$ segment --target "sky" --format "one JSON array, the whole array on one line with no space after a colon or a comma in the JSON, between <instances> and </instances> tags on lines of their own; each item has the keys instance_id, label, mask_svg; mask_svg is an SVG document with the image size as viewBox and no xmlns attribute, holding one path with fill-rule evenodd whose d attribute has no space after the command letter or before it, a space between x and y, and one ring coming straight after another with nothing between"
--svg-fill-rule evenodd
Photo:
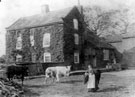
<instances>
[{"instance_id":1,"label":"sky","mask_svg":"<svg viewBox=\"0 0 135 97\"><path fill-rule=\"evenodd\" d=\"M48 3L50 11L58 10L61 9L73 6L78 4L78 1L80 1L80 4L84 6L89 6L98 5L102 7L106 7L104 8L109 9L119 8L123 6L128 6L134 10L135 8L134 3L135 5L135 0L1 0L0 5L0 56L5 54L5 39L6 27L10 26L13 23L18 19L21 17L31 16L32 15L41 13L41 6Z\"/></svg>"}]
</instances>

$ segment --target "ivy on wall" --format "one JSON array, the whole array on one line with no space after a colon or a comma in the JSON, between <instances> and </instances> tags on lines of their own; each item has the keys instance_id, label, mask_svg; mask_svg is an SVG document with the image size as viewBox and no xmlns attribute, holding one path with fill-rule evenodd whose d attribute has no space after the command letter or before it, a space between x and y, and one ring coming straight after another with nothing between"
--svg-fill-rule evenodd
<instances>
[{"instance_id":1,"label":"ivy on wall","mask_svg":"<svg viewBox=\"0 0 135 97\"><path fill-rule=\"evenodd\" d=\"M64 62L64 56L63 52L64 54L63 49L64 41L63 36L64 34L63 29L63 25L59 24L60 25L55 25L51 27L51 29L47 32L51 32L51 45L50 49L52 56L52 61L55 62Z\"/></svg>"},{"instance_id":2,"label":"ivy on wall","mask_svg":"<svg viewBox=\"0 0 135 97\"><path fill-rule=\"evenodd\" d=\"M6 61L9 62L14 62L15 61L15 57L13 56L13 52L11 51L14 51L16 46L16 31L8 31L6 35L6 59L7 57Z\"/></svg>"},{"instance_id":3,"label":"ivy on wall","mask_svg":"<svg viewBox=\"0 0 135 97\"><path fill-rule=\"evenodd\" d=\"M23 29L22 31L21 29L22 37L22 46L23 58L23 62L30 62L31 61L31 57L30 44L30 36L29 38L30 34L30 30L28 29Z\"/></svg>"},{"instance_id":4,"label":"ivy on wall","mask_svg":"<svg viewBox=\"0 0 135 97\"><path fill-rule=\"evenodd\" d=\"M38 62L42 62L42 58L43 54L42 55L43 51L43 45L42 47L43 38L43 28L45 27L38 27L40 28L35 28L34 33L35 44L34 45L34 50L36 57L36 61Z\"/></svg>"},{"instance_id":5,"label":"ivy on wall","mask_svg":"<svg viewBox=\"0 0 135 97\"><path fill-rule=\"evenodd\" d=\"M43 62L43 56L44 52L50 52L51 54L52 62L64 62L64 52L63 50L64 48L71 51L74 48L73 45L70 45L71 41L73 44L73 36L70 36L70 38L66 38L67 43L68 44L64 46L65 41L64 40L64 34L63 25L61 24L57 24L55 25L46 26L44 27L32 28L34 31L34 46L31 46L30 41L30 29L24 29L10 32L10 33L9 37L7 37L10 41L12 43L8 43L7 46L8 47L10 47L6 50L10 50L7 53L10 51L11 53L8 54L8 56L11 56L14 60L13 59L14 63L16 59L15 59L17 54L22 55L23 59L21 60L24 62L32 62L32 56L36 56L35 58L36 62ZM43 48L43 34L46 33L51 33L51 40L50 47L46 48ZM20 50L16 50L16 32L18 32L19 31L22 35L22 49ZM69 35L67 35L65 36L69 37ZM8 39L7 41L9 42ZM69 55L68 57L70 57Z\"/></svg>"}]
</instances>

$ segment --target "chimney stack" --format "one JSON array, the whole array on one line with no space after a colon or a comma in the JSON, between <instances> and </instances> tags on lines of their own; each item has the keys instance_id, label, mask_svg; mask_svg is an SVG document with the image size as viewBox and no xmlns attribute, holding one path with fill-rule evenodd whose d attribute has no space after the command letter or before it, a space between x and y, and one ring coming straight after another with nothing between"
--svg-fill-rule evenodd
<instances>
[{"instance_id":1,"label":"chimney stack","mask_svg":"<svg viewBox=\"0 0 135 97\"><path fill-rule=\"evenodd\" d=\"M45 14L49 12L49 5L46 4L41 6L41 10L42 14Z\"/></svg>"},{"instance_id":2,"label":"chimney stack","mask_svg":"<svg viewBox=\"0 0 135 97\"><path fill-rule=\"evenodd\" d=\"M78 0L78 4L77 7L81 15L83 15L83 8L80 3L80 0Z\"/></svg>"}]
</instances>

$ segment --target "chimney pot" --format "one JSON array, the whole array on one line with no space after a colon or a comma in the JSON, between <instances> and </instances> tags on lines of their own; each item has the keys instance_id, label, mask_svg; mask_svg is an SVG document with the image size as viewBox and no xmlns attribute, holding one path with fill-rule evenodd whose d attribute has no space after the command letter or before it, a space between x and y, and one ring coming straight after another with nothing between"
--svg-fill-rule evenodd
<instances>
[{"instance_id":1,"label":"chimney pot","mask_svg":"<svg viewBox=\"0 0 135 97\"><path fill-rule=\"evenodd\" d=\"M46 4L41 6L41 10L42 14L45 14L49 12L49 5Z\"/></svg>"}]
</instances>

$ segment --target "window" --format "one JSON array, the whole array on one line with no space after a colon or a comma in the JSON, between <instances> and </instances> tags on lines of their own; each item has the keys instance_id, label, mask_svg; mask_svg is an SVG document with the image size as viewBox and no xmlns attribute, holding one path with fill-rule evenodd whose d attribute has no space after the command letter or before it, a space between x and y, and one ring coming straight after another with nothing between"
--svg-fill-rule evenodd
<instances>
[{"instance_id":1,"label":"window","mask_svg":"<svg viewBox=\"0 0 135 97\"><path fill-rule=\"evenodd\" d=\"M17 37L16 49L21 49L22 47L22 36L20 32L17 36Z\"/></svg>"},{"instance_id":2,"label":"window","mask_svg":"<svg viewBox=\"0 0 135 97\"><path fill-rule=\"evenodd\" d=\"M34 46L34 29L31 29L30 32L30 40L31 46Z\"/></svg>"},{"instance_id":3,"label":"window","mask_svg":"<svg viewBox=\"0 0 135 97\"><path fill-rule=\"evenodd\" d=\"M18 54L16 57L16 62L22 62L22 56Z\"/></svg>"},{"instance_id":4,"label":"window","mask_svg":"<svg viewBox=\"0 0 135 97\"><path fill-rule=\"evenodd\" d=\"M43 47L49 47L50 45L50 33L45 33L43 39Z\"/></svg>"},{"instance_id":5,"label":"window","mask_svg":"<svg viewBox=\"0 0 135 97\"><path fill-rule=\"evenodd\" d=\"M79 63L79 53L74 53L74 63Z\"/></svg>"},{"instance_id":6,"label":"window","mask_svg":"<svg viewBox=\"0 0 135 97\"><path fill-rule=\"evenodd\" d=\"M74 41L77 46L79 43L79 35L78 34L74 34Z\"/></svg>"},{"instance_id":7,"label":"window","mask_svg":"<svg viewBox=\"0 0 135 97\"><path fill-rule=\"evenodd\" d=\"M74 29L78 30L78 20L77 19L73 19L73 21Z\"/></svg>"},{"instance_id":8,"label":"window","mask_svg":"<svg viewBox=\"0 0 135 97\"><path fill-rule=\"evenodd\" d=\"M51 54L47 52L48 53L44 53L44 62L51 62Z\"/></svg>"},{"instance_id":9,"label":"window","mask_svg":"<svg viewBox=\"0 0 135 97\"><path fill-rule=\"evenodd\" d=\"M104 60L109 60L109 50L103 50L104 55L103 59L104 57Z\"/></svg>"}]
</instances>

